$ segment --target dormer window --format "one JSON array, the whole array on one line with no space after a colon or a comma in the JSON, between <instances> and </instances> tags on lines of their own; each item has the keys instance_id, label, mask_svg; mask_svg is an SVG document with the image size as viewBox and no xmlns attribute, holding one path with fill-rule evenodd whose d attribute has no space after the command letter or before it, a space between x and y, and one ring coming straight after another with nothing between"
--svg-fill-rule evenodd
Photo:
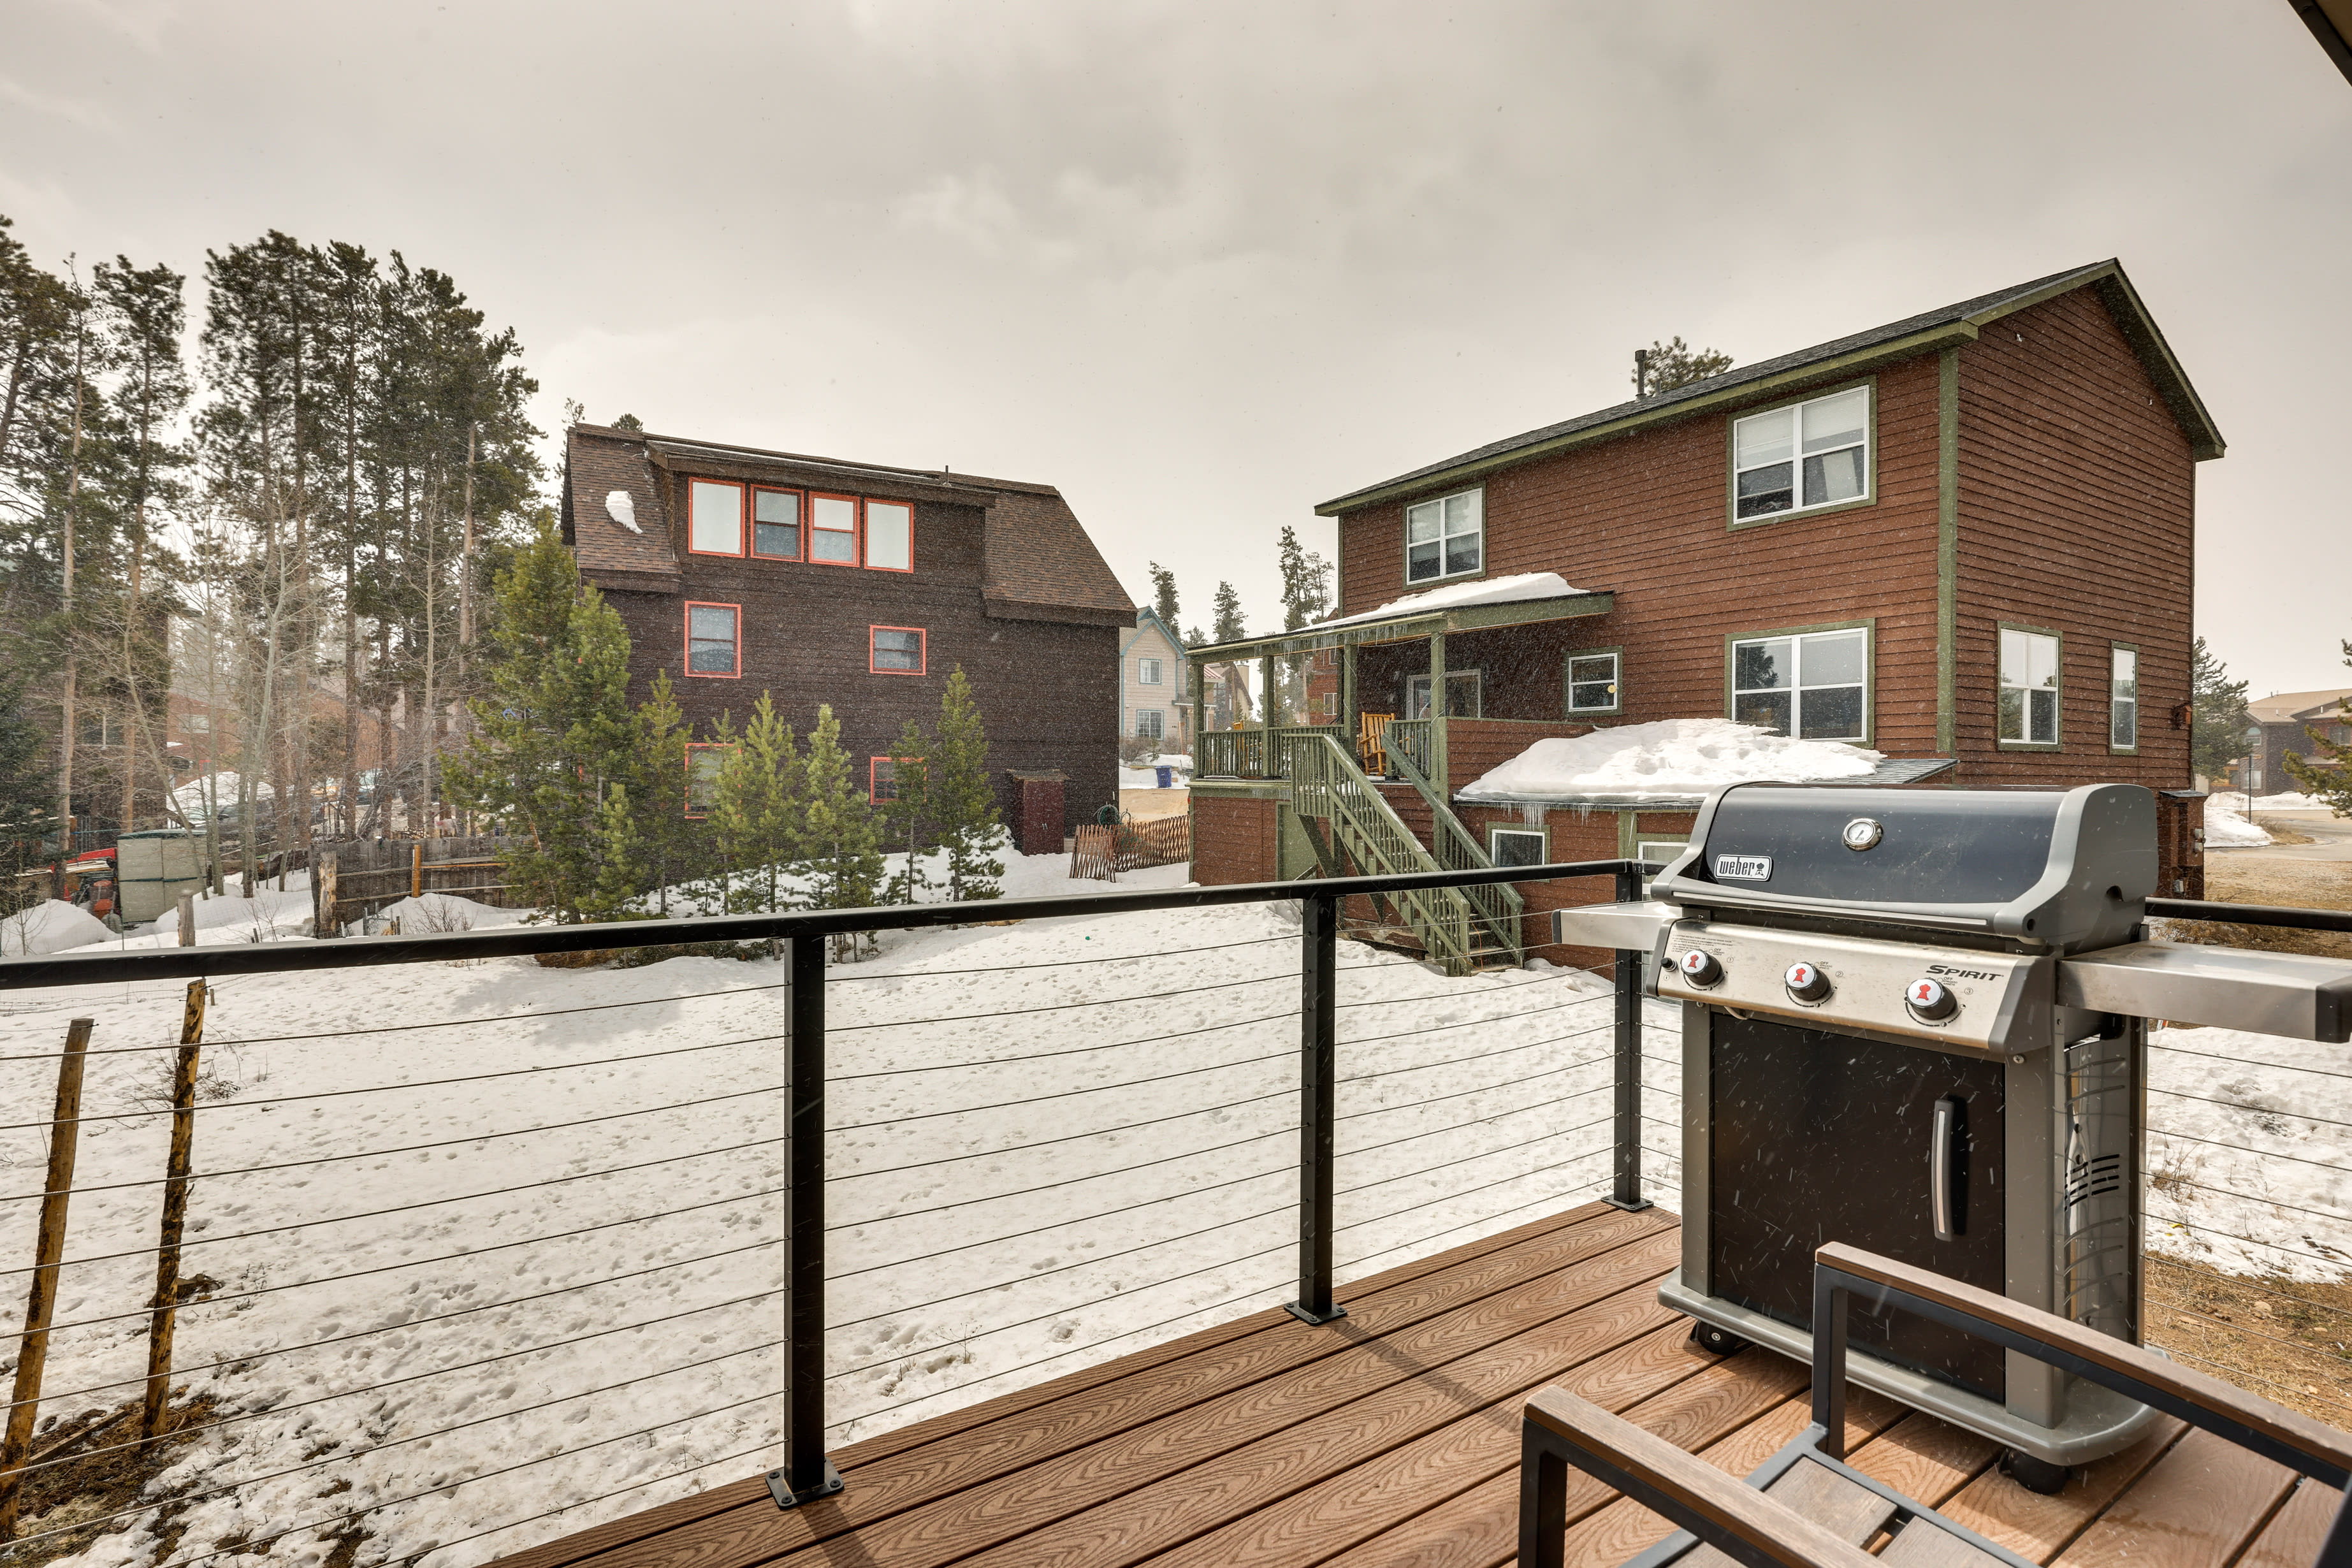
<instances>
[{"instance_id":1,"label":"dormer window","mask_svg":"<svg viewBox=\"0 0 2352 1568\"><path fill-rule=\"evenodd\" d=\"M1869 493L1869 388L1864 386L1738 419L1733 423L1735 522L1865 500Z\"/></svg>"},{"instance_id":2,"label":"dormer window","mask_svg":"<svg viewBox=\"0 0 2352 1568\"><path fill-rule=\"evenodd\" d=\"M1419 583L1478 573L1483 567L1483 491L1475 489L1412 505L1406 509L1406 582Z\"/></svg>"}]
</instances>

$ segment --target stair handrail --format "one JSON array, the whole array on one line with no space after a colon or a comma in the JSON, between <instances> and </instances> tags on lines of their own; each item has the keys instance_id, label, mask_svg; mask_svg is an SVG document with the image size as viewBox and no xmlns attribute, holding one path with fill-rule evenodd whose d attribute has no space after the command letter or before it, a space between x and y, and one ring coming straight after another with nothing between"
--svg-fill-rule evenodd
<instances>
[{"instance_id":1,"label":"stair handrail","mask_svg":"<svg viewBox=\"0 0 2352 1568\"><path fill-rule=\"evenodd\" d=\"M1494 864L1489 855L1419 768L1406 747L1391 748L1389 758L1401 778L1413 787L1433 816L1432 855L1443 869L1489 869ZM1515 963L1525 960L1520 937L1524 899L1510 884L1492 884L1462 889L1488 928L1490 937L1513 954Z\"/></svg>"},{"instance_id":2,"label":"stair handrail","mask_svg":"<svg viewBox=\"0 0 2352 1568\"><path fill-rule=\"evenodd\" d=\"M1300 736L1290 755L1293 807L1301 814L1332 822L1337 836L1364 860L1391 871L1444 870L1332 734ZM1475 911L1458 888L1404 890L1388 896L1426 947L1454 974L1469 973L1475 956L1470 929Z\"/></svg>"}]
</instances>

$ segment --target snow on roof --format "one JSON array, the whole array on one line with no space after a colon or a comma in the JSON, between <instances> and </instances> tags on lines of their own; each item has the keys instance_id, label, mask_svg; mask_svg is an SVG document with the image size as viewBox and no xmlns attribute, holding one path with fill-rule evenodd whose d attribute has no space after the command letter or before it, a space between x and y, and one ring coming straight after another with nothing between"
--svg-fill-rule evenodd
<instances>
[{"instance_id":1,"label":"snow on roof","mask_svg":"<svg viewBox=\"0 0 2352 1568\"><path fill-rule=\"evenodd\" d=\"M1577 738L1545 738L1458 792L1465 800L1552 800L1604 795L1643 799L1696 797L1730 784L1757 781L1808 783L1861 779L1876 772L1885 756L1877 752L1840 742L1796 740L1723 719L1682 719L1601 729Z\"/></svg>"},{"instance_id":2,"label":"snow on roof","mask_svg":"<svg viewBox=\"0 0 2352 1568\"><path fill-rule=\"evenodd\" d=\"M1523 602L1570 595L1584 592L1569 584L1558 573L1541 572L1466 582L1405 595L1367 612L1317 623L1311 629L1318 630L1474 605Z\"/></svg>"}]
</instances>

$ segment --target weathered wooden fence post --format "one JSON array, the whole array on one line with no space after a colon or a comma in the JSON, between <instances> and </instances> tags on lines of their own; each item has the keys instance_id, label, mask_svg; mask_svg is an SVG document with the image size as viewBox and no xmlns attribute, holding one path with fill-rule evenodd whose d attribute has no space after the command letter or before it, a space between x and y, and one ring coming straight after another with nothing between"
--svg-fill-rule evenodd
<instances>
[{"instance_id":1,"label":"weathered wooden fence post","mask_svg":"<svg viewBox=\"0 0 2352 1568\"><path fill-rule=\"evenodd\" d=\"M83 1070L92 1020L82 1018L70 1021L60 1063L45 1188L37 1240L36 1258L11 1406L0 1448L0 1542L15 1538L23 1473L34 1429L62 1257L78 1142Z\"/></svg>"},{"instance_id":2,"label":"weathered wooden fence post","mask_svg":"<svg viewBox=\"0 0 2352 1568\"><path fill-rule=\"evenodd\" d=\"M177 945L184 946L196 945L194 910L195 895L190 891L183 891L177 897Z\"/></svg>"},{"instance_id":3,"label":"weathered wooden fence post","mask_svg":"<svg viewBox=\"0 0 2352 1568\"><path fill-rule=\"evenodd\" d=\"M173 1110L161 1228L142 1427L142 1437L151 1440L162 1435L167 1408L183 1237L190 1184L195 1088L207 996L206 983L198 979L188 985L179 1048L175 1058L173 1085Z\"/></svg>"}]
</instances>

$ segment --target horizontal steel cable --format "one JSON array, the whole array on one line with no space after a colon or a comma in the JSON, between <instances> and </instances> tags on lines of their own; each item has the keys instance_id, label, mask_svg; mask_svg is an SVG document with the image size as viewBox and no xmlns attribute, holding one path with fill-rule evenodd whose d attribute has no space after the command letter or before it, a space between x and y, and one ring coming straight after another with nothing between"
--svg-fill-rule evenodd
<instances>
[{"instance_id":1,"label":"horizontal steel cable","mask_svg":"<svg viewBox=\"0 0 2352 1568\"><path fill-rule=\"evenodd\" d=\"M1143 1208L1170 1205L1196 1194L1276 1176L1296 1176L1297 1166L1291 1164L1179 1192L1161 1194L1115 1209L1084 1216L1056 1221L1025 1230L859 1268L826 1274L827 1284L916 1262L922 1262L1049 1232L1091 1224Z\"/></svg>"},{"instance_id":2,"label":"horizontal steel cable","mask_svg":"<svg viewBox=\"0 0 2352 1568\"><path fill-rule=\"evenodd\" d=\"M1342 1196L1440 1171L1465 1165L1505 1152L1509 1152L1601 1124L1613 1118L1606 1117L1573 1127L1550 1131L1519 1142L1462 1156L1420 1170L1381 1178L1336 1190L1334 1197Z\"/></svg>"},{"instance_id":3,"label":"horizontal steel cable","mask_svg":"<svg viewBox=\"0 0 2352 1568\"><path fill-rule=\"evenodd\" d=\"M2242 1377L2293 1394L2300 1397L2314 1399L2337 1409L2352 1413L2352 1405L2315 1393L2307 1388L2298 1388L2238 1367L2233 1367L2175 1348L2168 1347L2173 1355L2213 1368L2226 1374L2225 1381L2233 1381Z\"/></svg>"},{"instance_id":4,"label":"horizontal steel cable","mask_svg":"<svg viewBox=\"0 0 2352 1568\"><path fill-rule=\"evenodd\" d=\"M1060 1317L1076 1316L1112 1301L1133 1297L1138 1291L1129 1289L1069 1307L1065 1307L959 1338L955 1342L965 1344ZM1295 1249L1297 1244L1294 1239L1253 1253L1193 1269L1137 1289L1158 1290L1193 1279ZM1210 1310L1221 1303L1213 1303L1210 1307L1195 1309L1139 1330L1128 1331L1086 1346L1076 1346L1001 1372L989 1373L974 1381L983 1382L1124 1338ZM936 1343L877 1359L828 1376L828 1381L835 1381L898 1362L934 1353L942 1347ZM1240 1293L1244 1296L1265 1290L1286 1288L1278 1283ZM941 1390L900 1403L914 1404L949 1391ZM884 1412L875 1411L851 1420L866 1419ZM899 1408L895 1405L883 1410Z\"/></svg>"},{"instance_id":5,"label":"horizontal steel cable","mask_svg":"<svg viewBox=\"0 0 2352 1568\"><path fill-rule=\"evenodd\" d=\"M561 1395L540 1403L455 1424L431 1432L416 1434L375 1444L368 1447L335 1455L274 1471L247 1477L200 1491L184 1493L150 1504L121 1510L92 1519L82 1520L59 1531L46 1532L40 1536L18 1537L18 1543L25 1543L140 1513L176 1505L198 1502L262 1482L311 1470L329 1465L347 1462L412 1443L435 1439L490 1422L503 1420L578 1400L591 1399L632 1384L700 1368L740 1356L775 1348L788 1343L788 1340L779 1339L743 1348L703 1360L626 1379L597 1388ZM771 1390L740 1402L678 1419L698 1419L762 1400L774 1400L779 1395ZM445 1490L456 1483L445 1483L427 1491ZM526 1463L544 1462L545 1458L569 1456L558 1455Z\"/></svg>"},{"instance_id":6,"label":"horizontal steel cable","mask_svg":"<svg viewBox=\"0 0 2352 1568\"><path fill-rule=\"evenodd\" d=\"M2315 1116L2305 1112L2271 1109L2159 1088L2151 1085L2147 1089L2148 1092L2233 1109L2257 1115L2287 1116L2336 1128L2352 1128L2352 1122Z\"/></svg>"},{"instance_id":7,"label":"horizontal steel cable","mask_svg":"<svg viewBox=\"0 0 2352 1568\"><path fill-rule=\"evenodd\" d=\"M1289 1008L1276 1014L1211 1024L1197 1028L1124 1041L1118 1041L1066 1049L924 1066L895 1068L869 1073L826 1074L826 1085L922 1073L990 1067L1153 1044L1232 1028L1297 1019L1297 1009ZM1085 1006L1085 1003L1070 1004L1072 1010Z\"/></svg>"},{"instance_id":8,"label":"horizontal steel cable","mask_svg":"<svg viewBox=\"0 0 2352 1568\"><path fill-rule=\"evenodd\" d=\"M2168 1176L2167 1180L2242 1202L2286 1210L2337 1224L2352 1224L2352 1215L2319 1211L2273 1198L2260 1197L2220 1188L2183 1176Z\"/></svg>"},{"instance_id":9,"label":"horizontal steel cable","mask_svg":"<svg viewBox=\"0 0 2352 1568\"><path fill-rule=\"evenodd\" d=\"M2341 1271L2347 1265L2344 1257L2330 1258L2322 1255L2215 1229L2176 1216L2148 1215L2151 1223L2179 1226L2210 1237L2240 1244L2259 1247L2317 1263Z\"/></svg>"},{"instance_id":10,"label":"horizontal steel cable","mask_svg":"<svg viewBox=\"0 0 2352 1568\"><path fill-rule=\"evenodd\" d=\"M1297 942L1301 938L1295 932L1260 938L1124 955L1091 955L1066 960L953 970L902 971L886 973L861 974L828 973L827 984L931 979L980 974L989 975L1032 969L1153 961L1196 953L1276 942Z\"/></svg>"},{"instance_id":11,"label":"horizontal steel cable","mask_svg":"<svg viewBox=\"0 0 2352 1568\"><path fill-rule=\"evenodd\" d=\"M1515 1086L1594 1064L1589 1061L1560 1068L1549 1068L1532 1075L1478 1087L1451 1094L1411 1101L1397 1105L1374 1108L1335 1118L1335 1125L1369 1117L1432 1105L1453 1100Z\"/></svg>"},{"instance_id":12,"label":"horizontal steel cable","mask_svg":"<svg viewBox=\"0 0 2352 1568\"><path fill-rule=\"evenodd\" d=\"M2271 1151L2255 1149L2248 1146L2229 1144L2159 1127L2150 1126L2147 1131L2157 1135L2217 1148L2247 1153L2262 1159L2273 1159L2313 1166L2316 1168L2340 1173L2344 1168L2341 1162L2317 1161ZM2352 1221L2352 1214L2321 1216Z\"/></svg>"},{"instance_id":13,"label":"horizontal steel cable","mask_svg":"<svg viewBox=\"0 0 2352 1568\"><path fill-rule=\"evenodd\" d=\"M1549 973L1539 974L1529 980L1507 982L1485 994L1507 994L1512 991L1555 984L1561 980L1596 972L1580 969L1563 969ZM1386 1005L1396 1005L1421 1000L1450 1000L1441 994L1423 997L1386 998L1376 997L1336 1004L1339 1009ZM1597 994L1581 1000L1601 1000L1603 994ZM1386 965L1362 967L1390 967Z\"/></svg>"},{"instance_id":14,"label":"horizontal steel cable","mask_svg":"<svg viewBox=\"0 0 2352 1568\"><path fill-rule=\"evenodd\" d=\"M404 1331L477 1313L539 1301L670 1270L685 1268L748 1252L783 1246L785 1238L782 1235L690 1258L672 1260L579 1284L563 1286L521 1297L484 1303L288 1346L217 1357L211 1363L181 1364L173 1373L174 1378L210 1373L396 1331ZM60 1394L46 1394L27 1403L61 1403L119 1388L143 1385L148 1379L142 1374ZM144 1309L129 1316L148 1318L152 1310ZM17 1401L0 1405L0 1410L12 1409ZM199 1303L182 1302L179 1310ZM96 1323L113 1320L86 1320Z\"/></svg>"},{"instance_id":15,"label":"horizontal steel cable","mask_svg":"<svg viewBox=\"0 0 2352 1568\"><path fill-rule=\"evenodd\" d=\"M616 1167L387 1207L217 1236L205 1235L186 1239L181 1244L184 1249L352 1222L593 1179L786 1142L787 1135L781 1135L712 1150L701 1150ZM116 1253L62 1259L58 1268L152 1255L159 1247L142 1247ZM0 1279L35 1272L38 1265L0 1270Z\"/></svg>"},{"instance_id":16,"label":"horizontal steel cable","mask_svg":"<svg viewBox=\"0 0 2352 1568\"><path fill-rule=\"evenodd\" d=\"M1430 1130L1339 1152L1335 1158L1342 1160L1482 1124L1491 1124L1607 1091L1608 1085L1599 1085L1547 1100L1486 1116L1475 1116L1465 1121Z\"/></svg>"},{"instance_id":17,"label":"horizontal steel cable","mask_svg":"<svg viewBox=\"0 0 2352 1568\"><path fill-rule=\"evenodd\" d=\"M1527 1210L1550 1205L1597 1186L1607 1185L1612 1178L1605 1176L1569 1189L1563 1193L1545 1195L1480 1218L1449 1226L1410 1241L1362 1255L1347 1261L1345 1267L1359 1268L1372 1259L1424 1247L1441 1237L1487 1225Z\"/></svg>"},{"instance_id":18,"label":"horizontal steel cable","mask_svg":"<svg viewBox=\"0 0 2352 1568\"><path fill-rule=\"evenodd\" d=\"M732 986L710 991L541 1010L521 1014L488 1016L404 1024L362 1026L303 1034L246 1037L233 1040L205 1042L255 1045L346 1039L354 1037L467 1026L484 1024L524 1024L541 1019L722 997L734 998L756 993L789 988L790 981L762 984Z\"/></svg>"},{"instance_id":19,"label":"horizontal steel cable","mask_svg":"<svg viewBox=\"0 0 2352 1568\"><path fill-rule=\"evenodd\" d=\"M501 1070L451 1078L378 1085L247 1100L221 1101L190 1108L194 1112L230 1110L353 1096L444 1087L661 1058L735 1046L771 1043L789 1037L782 1033L610 1058ZM73 1119L76 1124L99 1121L132 1121L179 1114L173 1107L151 1110L98 1113ZM0 1131L47 1128L64 1123L45 1120L16 1124L0 1124Z\"/></svg>"},{"instance_id":20,"label":"horizontal steel cable","mask_svg":"<svg viewBox=\"0 0 2352 1568\"><path fill-rule=\"evenodd\" d=\"M474 1133L436 1142L253 1166L192 1172L186 1180L209 1180L446 1148L572 1128L711 1104L760 1093L785 1093L785 1085L780 1084L697 1100L586 1117L537 1127ZM167 1184L169 1176L94 1185L78 1184L68 1191L77 1194L113 1191ZM51 1195L47 1191L0 1196L0 1204Z\"/></svg>"},{"instance_id":21,"label":"horizontal steel cable","mask_svg":"<svg viewBox=\"0 0 2352 1568\"><path fill-rule=\"evenodd\" d=\"M1120 1251L1090 1257L1078 1261L992 1283L940 1298L897 1308L845 1321L827 1323L828 1331L854 1327L925 1310L974 1296L988 1293L1162 1247L1294 1211L1298 1205L1295 1198L1274 1208L1147 1242ZM1066 1315L1069 1308L1046 1316Z\"/></svg>"},{"instance_id":22,"label":"horizontal steel cable","mask_svg":"<svg viewBox=\"0 0 2352 1568\"><path fill-rule=\"evenodd\" d=\"M2243 1058L2193 1051L2176 1047L2151 1043L2148 1049L2223 1062L2237 1066L2258 1067L2343 1079L2352 1079L2352 1074L2258 1058Z\"/></svg>"},{"instance_id":23,"label":"horizontal steel cable","mask_svg":"<svg viewBox=\"0 0 2352 1568\"><path fill-rule=\"evenodd\" d=\"M779 1287L634 1323L593 1331L579 1335L382 1381L310 1398L272 1405L267 1408L242 1412L193 1426L173 1427L173 1438L196 1436L248 1421L486 1366L618 1333L657 1325L784 1293L788 1287ZM144 1436L21 1468L23 1473L75 1463L110 1453L146 1447L151 1440ZM376 1332L392 1332L405 1325L388 1325Z\"/></svg>"},{"instance_id":24,"label":"horizontal steel cable","mask_svg":"<svg viewBox=\"0 0 2352 1568\"><path fill-rule=\"evenodd\" d=\"M1416 1037L1452 1030L1507 1022L1518 1018L1533 1016L1608 1000L1604 997L1584 997L1574 1001L1540 1007L1534 1007L1443 1024L1418 1025L1413 1027L1370 1037L1340 1037L1336 1043L1342 1047L1364 1046L1399 1038Z\"/></svg>"},{"instance_id":25,"label":"horizontal steel cable","mask_svg":"<svg viewBox=\"0 0 2352 1568\"><path fill-rule=\"evenodd\" d=\"M828 1131L857 1131L1004 1109L1014 1109L1064 1099L1122 1089L1274 1061L1295 1060L1298 1050L1295 1047L1279 1052L1212 1066L1189 1068L1174 1072L1045 1094L1025 1096L1010 1101L991 1102L935 1111L911 1112L871 1121L831 1125Z\"/></svg>"},{"instance_id":26,"label":"horizontal steel cable","mask_svg":"<svg viewBox=\"0 0 2352 1568\"><path fill-rule=\"evenodd\" d=\"M1120 1132L1280 1099L1295 1099L1299 1091L1295 1085L1264 1094L1210 1107L1192 1109L1112 1127L1010 1146L1004 1149L950 1155L933 1160L828 1176L828 1183L861 1179L969 1160L988 1158ZM1286 1131L1297 1131L1296 1125Z\"/></svg>"},{"instance_id":27,"label":"horizontal steel cable","mask_svg":"<svg viewBox=\"0 0 2352 1568\"><path fill-rule=\"evenodd\" d=\"M1358 1083L1488 1058L1493 1057L1582 1038L1607 1029L1611 1026L1601 1025L1595 1027L1450 1058L1421 1062L1335 1079L1338 1084ZM1341 1046L1361 1043L1340 1041Z\"/></svg>"},{"instance_id":28,"label":"horizontal steel cable","mask_svg":"<svg viewBox=\"0 0 2352 1568\"><path fill-rule=\"evenodd\" d=\"M2342 1360L2341 1355L2326 1346L2309 1344L2263 1332L2183 1305L2152 1300L2145 1304L2155 1310L2197 1319L2212 1324L2225 1331L2242 1335L2322 1358Z\"/></svg>"},{"instance_id":29,"label":"horizontal steel cable","mask_svg":"<svg viewBox=\"0 0 2352 1568\"><path fill-rule=\"evenodd\" d=\"M1298 983L1299 977L1295 972L1129 996L1083 998L1034 1007L1002 1009L980 1013L835 1026L828 1023L827 1036L883 1028L899 1028L1025 1016L1159 1000L1276 982Z\"/></svg>"},{"instance_id":30,"label":"horizontal steel cable","mask_svg":"<svg viewBox=\"0 0 2352 1568\"><path fill-rule=\"evenodd\" d=\"M894 1221L986 1204L1083 1184L1181 1160L1191 1159L1279 1137L1295 1136L1298 1130L1296 1125L1223 1143L1159 1157L1135 1164L1090 1173L1030 1187L977 1197L962 1198L920 1209L902 1211L825 1226L827 1233L887 1224Z\"/></svg>"},{"instance_id":31,"label":"horizontal steel cable","mask_svg":"<svg viewBox=\"0 0 2352 1568\"><path fill-rule=\"evenodd\" d=\"M627 1225L646 1223L755 1198L778 1196L789 1192L789 1186L780 1186L749 1194L709 1200L648 1215L634 1215L558 1233L477 1247L425 1258L407 1259L367 1268L205 1297L202 1300L180 1303L176 1310L184 1314L196 1306L211 1307L255 1297L415 1268L478 1258L499 1251L579 1237ZM152 1318L152 1307L142 1307L138 1310L51 1325L51 1332L128 1320L148 1321Z\"/></svg>"},{"instance_id":32,"label":"horizontal steel cable","mask_svg":"<svg viewBox=\"0 0 2352 1568\"><path fill-rule=\"evenodd\" d=\"M1383 1223L1399 1215L1437 1204L1457 1200L1466 1194L1455 1192L1335 1228L1333 1236L1369 1226ZM1550 1172L1595 1155L1612 1152L1607 1146L1572 1155L1566 1160L1522 1173L1493 1185L1498 1186Z\"/></svg>"},{"instance_id":33,"label":"horizontal steel cable","mask_svg":"<svg viewBox=\"0 0 2352 1568\"><path fill-rule=\"evenodd\" d=\"M2308 1307L2352 1317L2352 1306L2322 1303L2254 1281L2241 1276L2218 1276L2236 1284L2281 1300L2294 1301ZM2215 1278L2213 1274L2201 1272L2190 1264L2166 1255L2142 1252L2141 1257L2147 1261L2158 1263L2192 1277Z\"/></svg>"}]
</instances>

